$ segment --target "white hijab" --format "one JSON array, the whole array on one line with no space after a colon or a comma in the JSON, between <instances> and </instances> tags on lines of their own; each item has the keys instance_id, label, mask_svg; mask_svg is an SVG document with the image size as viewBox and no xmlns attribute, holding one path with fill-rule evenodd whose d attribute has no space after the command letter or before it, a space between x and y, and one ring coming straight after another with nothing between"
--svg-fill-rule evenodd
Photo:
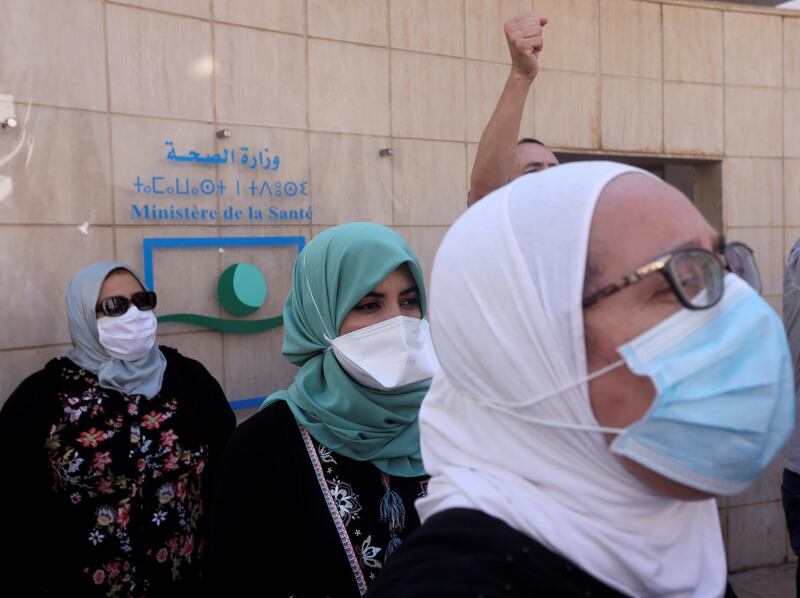
<instances>
[{"instance_id":1,"label":"white hijab","mask_svg":"<svg viewBox=\"0 0 800 598\"><path fill-rule=\"evenodd\" d=\"M432 276L430 321L434 344L442 367L421 407L420 421L423 462L431 477L428 496L416 502L423 521L438 512L454 507L475 508L500 519L571 561L611 587L634 596L719 596L724 593L727 571L715 500L689 502L663 497L640 483L611 453L602 433L558 428L526 422L486 405L482 400L517 403L554 392L554 397L524 409L529 416L571 424L599 426L591 410L586 383L571 386L587 375L581 301L590 227L597 198L608 183L621 174L644 171L624 165L606 162L573 163L521 178L490 195L464 214L450 229L437 253Z\"/></svg>"}]
</instances>

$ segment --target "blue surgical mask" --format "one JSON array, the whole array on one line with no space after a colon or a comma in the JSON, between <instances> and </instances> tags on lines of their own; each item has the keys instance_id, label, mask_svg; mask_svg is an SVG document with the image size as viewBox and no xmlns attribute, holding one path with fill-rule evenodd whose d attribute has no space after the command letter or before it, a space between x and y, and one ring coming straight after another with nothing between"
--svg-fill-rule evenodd
<instances>
[{"instance_id":1,"label":"blue surgical mask","mask_svg":"<svg viewBox=\"0 0 800 598\"><path fill-rule=\"evenodd\" d=\"M730 274L725 277L725 294L719 304L707 310L682 310L618 349L631 371L652 380L658 394L644 418L625 429L611 444L611 450L682 484L714 494L735 494L744 490L766 467L786 442L794 426L794 388L792 364L783 325L775 312L756 292L737 276Z\"/></svg>"},{"instance_id":2,"label":"blue surgical mask","mask_svg":"<svg viewBox=\"0 0 800 598\"><path fill-rule=\"evenodd\" d=\"M741 492L762 472L786 442L794 426L794 385L791 359L782 322L770 306L745 282L733 274L725 276L725 294L718 304L706 310L682 309L618 349L621 360L551 393L514 405L491 399L481 399L487 406L533 423L554 427L619 434L609 447L613 453L630 459L681 484L713 494L729 495ZM528 415L523 408L557 396L565 390L600 376L624 364L635 374L650 377L657 394L650 408L642 419L623 429L545 420Z\"/></svg>"}]
</instances>

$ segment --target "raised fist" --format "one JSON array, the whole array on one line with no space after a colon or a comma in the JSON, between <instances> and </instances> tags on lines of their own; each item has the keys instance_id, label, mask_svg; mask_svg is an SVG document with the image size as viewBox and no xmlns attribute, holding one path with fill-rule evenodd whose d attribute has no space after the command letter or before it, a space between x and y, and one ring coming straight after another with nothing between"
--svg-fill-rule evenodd
<instances>
[{"instance_id":1,"label":"raised fist","mask_svg":"<svg viewBox=\"0 0 800 598\"><path fill-rule=\"evenodd\" d=\"M538 55L543 47L543 28L549 20L545 17L538 17L528 13L509 20L504 25L504 30L508 44L512 63L512 74L518 78L534 79L538 73L539 68L538 61Z\"/></svg>"}]
</instances>

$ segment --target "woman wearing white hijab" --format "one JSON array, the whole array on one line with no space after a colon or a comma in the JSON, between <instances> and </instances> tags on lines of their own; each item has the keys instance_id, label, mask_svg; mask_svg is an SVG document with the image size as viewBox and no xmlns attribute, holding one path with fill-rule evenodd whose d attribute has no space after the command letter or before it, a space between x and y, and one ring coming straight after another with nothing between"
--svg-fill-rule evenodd
<instances>
[{"instance_id":1,"label":"woman wearing white hijab","mask_svg":"<svg viewBox=\"0 0 800 598\"><path fill-rule=\"evenodd\" d=\"M84 268L72 280L67 291L67 314L73 349L26 379L4 404L0 416L0 452L3 456L4 489L0 494L0 537L8 550L0 563L0 583L9 596L90 596L197 595L203 592L204 546L212 476L226 440L233 431L235 419L220 386L201 364L156 343L155 295L128 266L104 260Z\"/></svg>"},{"instance_id":2,"label":"woman wearing white hijab","mask_svg":"<svg viewBox=\"0 0 800 598\"><path fill-rule=\"evenodd\" d=\"M516 180L471 208L449 231L437 254L432 277L431 330L442 367L422 405L420 421L423 462L431 477L429 495L416 503L424 525L402 546L369 593L370 597L467 596L722 596L726 590L726 563L714 495L739 493L762 471L787 439L793 420L793 387L787 346L779 318L757 293L760 283L750 249L739 243L725 244L684 196L653 176L626 165L599 162L570 164Z\"/></svg>"}]
</instances>

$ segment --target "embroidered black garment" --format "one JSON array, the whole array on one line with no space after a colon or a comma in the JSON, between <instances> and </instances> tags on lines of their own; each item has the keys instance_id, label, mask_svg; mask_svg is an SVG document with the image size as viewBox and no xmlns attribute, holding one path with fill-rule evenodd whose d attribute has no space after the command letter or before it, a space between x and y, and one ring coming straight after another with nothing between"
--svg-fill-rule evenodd
<instances>
[{"instance_id":1,"label":"embroidered black garment","mask_svg":"<svg viewBox=\"0 0 800 598\"><path fill-rule=\"evenodd\" d=\"M1 578L24 595L138 596L196 594L201 587L211 476L228 436L232 433L236 421L220 387L201 364L163 347L168 363L160 393L151 399L99 387L97 377L65 358L51 361L45 369L27 379L9 399L0 413L0 445L7 460L6 476L14 492L3 491L0 534L13 555Z\"/></svg>"},{"instance_id":2,"label":"embroidered black garment","mask_svg":"<svg viewBox=\"0 0 800 598\"><path fill-rule=\"evenodd\" d=\"M427 477L403 478L384 475L370 462L359 462L331 451L308 436L314 454L310 456L301 430L285 402L278 401L252 417L238 428L225 451L215 487L212 533L212 557L217 591L235 595L247 595L252 587L263 588L264 595L299 598L360 596L360 592L346 549L349 542L357 566L368 586L379 574L391 549L420 524L412 503L426 492ZM343 543L317 476L320 472L332 504L346 531Z\"/></svg>"}]
</instances>

